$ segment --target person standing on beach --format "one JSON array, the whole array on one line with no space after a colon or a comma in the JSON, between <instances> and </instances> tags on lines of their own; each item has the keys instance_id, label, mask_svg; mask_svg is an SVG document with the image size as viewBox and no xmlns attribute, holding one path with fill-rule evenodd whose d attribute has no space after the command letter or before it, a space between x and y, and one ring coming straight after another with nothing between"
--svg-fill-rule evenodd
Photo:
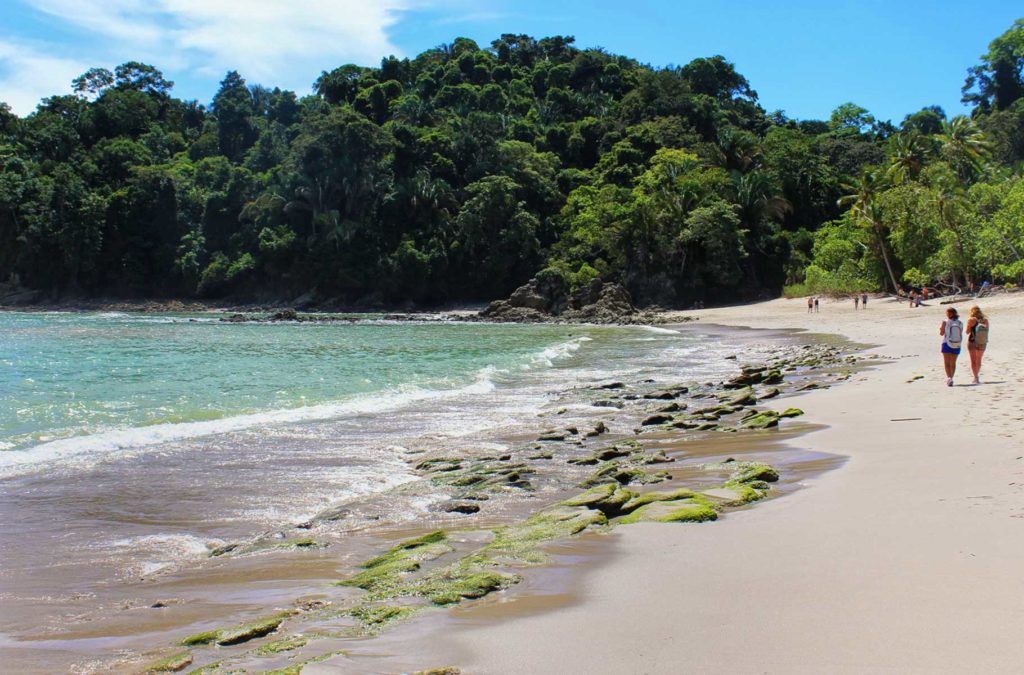
<instances>
[{"instance_id":1,"label":"person standing on beach","mask_svg":"<svg viewBox=\"0 0 1024 675\"><path fill-rule=\"evenodd\" d=\"M812 313L813 312L813 308L814 300L812 297L808 297L807 302L807 309L808 313Z\"/></svg>"},{"instance_id":2,"label":"person standing on beach","mask_svg":"<svg viewBox=\"0 0 1024 675\"><path fill-rule=\"evenodd\" d=\"M861 304L863 309L866 309L868 302L868 294L864 292L861 296Z\"/></svg>"},{"instance_id":3,"label":"person standing on beach","mask_svg":"<svg viewBox=\"0 0 1024 675\"><path fill-rule=\"evenodd\" d=\"M939 334L943 337L941 349L946 377L946 385L952 388L957 358L960 353L963 336L963 326L955 309L951 307L946 310L946 319L940 326Z\"/></svg>"},{"instance_id":4,"label":"person standing on beach","mask_svg":"<svg viewBox=\"0 0 1024 675\"><path fill-rule=\"evenodd\" d=\"M814 312L818 314L819 308L819 298L815 296L813 306L814 304Z\"/></svg>"},{"instance_id":5,"label":"person standing on beach","mask_svg":"<svg viewBox=\"0 0 1024 675\"><path fill-rule=\"evenodd\" d=\"M860 300L860 296L857 294L854 295L855 310L856 312L859 308Z\"/></svg>"},{"instance_id":6,"label":"person standing on beach","mask_svg":"<svg viewBox=\"0 0 1024 675\"><path fill-rule=\"evenodd\" d=\"M917 294L915 290L911 289L909 296L909 301L908 306L912 309L917 306Z\"/></svg>"},{"instance_id":7,"label":"person standing on beach","mask_svg":"<svg viewBox=\"0 0 1024 675\"><path fill-rule=\"evenodd\" d=\"M979 375L983 356L987 345L989 333L989 321L978 305L976 305L971 307L966 328L968 335L968 352L970 359L972 372L974 377L973 384L980 384Z\"/></svg>"}]
</instances>

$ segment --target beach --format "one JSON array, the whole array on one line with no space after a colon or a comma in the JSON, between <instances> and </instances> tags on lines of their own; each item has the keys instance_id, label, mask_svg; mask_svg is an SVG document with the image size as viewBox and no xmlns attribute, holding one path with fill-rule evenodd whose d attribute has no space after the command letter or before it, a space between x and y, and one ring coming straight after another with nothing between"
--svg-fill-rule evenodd
<instances>
[{"instance_id":1,"label":"beach","mask_svg":"<svg viewBox=\"0 0 1024 675\"><path fill-rule=\"evenodd\" d=\"M980 301L992 320L992 337L978 386L970 386L967 353L960 356L955 387L944 387L937 332L945 307L933 301L917 310L888 299L872 299L866 310L855 312L852 301L823 301L819 314L807 314L804 299L785 300L697 312L702 323L777 329L786 328L842 335L886 359L836 388L810 392L796 400L822 428L790 441L795 448L847 455L845 466L812 479L803 489L708 525L639 525L614 532L609 561L584 572L574 603L502 622L478 622L467 612L460 626L435 637L434 649L468 673L615 672L656 673L703 672L757 673L970 672L1019 672L1024 648L1018 637L1024 614L1024 449L1018 432L1024 419L1021 332L1024 327L1024 296L1010 295ZM965 317L971 301L955 305Z\"/></svg>"},{"instance_id":2,"label":"beach","mask_svg":"<svg viewBox=\"0 0 1024 675\"><path fill-rule=\"evenodd\" d=\"M411 354L404 338L446 350L451 337L485 330L490 350L465 363L464 389L371 408L313 407L315 414L227 417L223 428L150 425L138 450L104 443L110 434L84 435L80 455L59 458L61 479L9 477L10 530L3 651L23 672L137 672L174 652L173 643L200 631L274 615L282 626L252 646L189 649L191 665L254 670L301 665L304 673L388 673L451 665L464 673L605 672L950 672L969 668L1008 673L1024 650L1014 644L1024 546L1016 540L1024 510L1024 452L1013 438L1021 413L1019 349L1009 342L1021 332L1020 295L988 301L994 333L979 387L968 386L966 353L955 388L944 387L937 333L944 305L914 309L880 297L856 313L851 302L824 302L816 315L797 299L664 316L675 326L647 329L434 327L373 323L356 327L195 323L195 317L112 315L16 317L38 339L50 324L106 347L109 334L183 342L167 352L187 359L196 338L217 346L221 362L252 352L248 340L277 342L268 361L246 365L274 370L286 342L301 383L304 358L332 343L364 355L357 334L367 332L383 351ZM583 534L551 532L517 562L497 557L504 580L482 598L417 613L366 614L421 605L368 606L357 589L337 587L367 558L440 527L442 561L469 553L496 533L562 507L600 448L625 448L622 467L668 484L616 489L615 495L682 488L713 489L722 479L713 469L727 458L771 464L780 476L762 504L714 507L723 515L716 523L643 523L605 528L600 512L576 509L597 519ZM773 364L787 374L782 396L773 400L770 385L754 386L756 410L803 409L807 415L766 431L746 431L731 413L690 432L703 398L736 399L722 384L746 362ZM663 395L690 403L692 412L669 414L682 426L636 424L666 404ZM605 418L614 431L591 440L562 431L539 443L553 428L589 428ZM56 561L32 569L34 541L47 541ZM374 476L376 494L353 494L352 487ZM512 358L509 370L477 369L497 358ZM464 478L486 480L468 492L450 487ZM229 382L236 366L227 365L217 381ZM712 381L670 384L695 375ZM480 513L444 512L449 504Z\"/></svg>"}]
</instances>

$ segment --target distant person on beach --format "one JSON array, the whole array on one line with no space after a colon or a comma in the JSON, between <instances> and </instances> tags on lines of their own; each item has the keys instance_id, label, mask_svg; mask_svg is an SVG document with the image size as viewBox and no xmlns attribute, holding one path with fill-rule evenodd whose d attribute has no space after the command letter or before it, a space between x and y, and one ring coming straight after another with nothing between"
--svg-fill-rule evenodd
<instances>
[{"instance_id":1,"label":"distant person on beach","mask_svg":"<svg viewBox=\"0 0 1024 675\"><path fill-rule=\"evenodd\" d=\"M917 294L915 290L911 289L909 296L909 301L908 306L913 309L917 306Z\"/></svg>"},{"instance_id":2,"label":"distant person on beach","mask_svg":"<svg viewBox=\"0 0 1024 675\"><path fill-rule=\"evenodd\" d=\"M969 312L969 317L966 328L968 336L968 352L970 359L972 372L974 377L973 384L980 384L979 374L985 349L986 349L989 335L989 321L978 305L973 305Z\"/></svg>"},{"instance_id":3,"label":"distant person on beach","mask_svg":"<svg viewBox=\"0 0 1024 675\"><path fill-rule=\"evenodd\" d=\"M818 314L819 308L819 298L815 297L813 302L814 308L814 312Z\"/></svg>"},{"instance_id":4,"label":"distant person on beach","mask_svg":"<svg viewBox=\"0 0 1024 675\"><path fill-rule=\"evenodd\" d=\"M921 295L922 301L926 301L928 297L928 288L926 287L922 287L922 291Z\"/></svg>"},{"instance_id":5,"label":"distant person on beach","mask_svg":"<svg viewBox=\"0 0 1024 675\"><path fill-rule=\"evenodd\" d=\"M946 385L952 387L955 373L957 356L960 354L963 337L963 326L955 309L951 307L946 310L946 320L942 322L939 333L943 338L941 349L946 376Z\"/></svg>"},{"instance_id":6,"label":"distant person on beach","mask_svg":"<svg viewBox=\"0 0 1024 675\"><path fill-rule=\"evenodd\" d=\"M814 300L812 297L808 297L807 302L807 309L808 313L812 313L813 311Z\"/></svg>"},{"instance_id":7,"label":"distant person on beach","mask_svg":"<svg viewBox=\"0 0 1024 675\"><path fill-rule=\"evenodd\" d=\"M854 295L855 311L859 309L860 300L860 296L856 294Z\"/></svg>"},{"instance_id":8,"label":"distant person on beach","mask_svg":"<svg viewBox=\"0 0 1024 675\"><path fill-rule=\"evenodd\" d=\"M866 309L868 302L868 294L864 292L861 296L861 300L862 308Z\"/></svg>"}]
</instances>

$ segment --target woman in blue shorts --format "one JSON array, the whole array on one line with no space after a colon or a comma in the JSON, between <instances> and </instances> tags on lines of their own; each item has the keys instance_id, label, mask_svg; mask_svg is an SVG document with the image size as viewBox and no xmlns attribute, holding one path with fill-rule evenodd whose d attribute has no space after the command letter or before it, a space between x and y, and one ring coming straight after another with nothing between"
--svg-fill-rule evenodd
<instances>
[{"instance_id":1,"label":"woman in blue shorts","mask_svg":"<svg viewBox=\"0 0 1024 675\"><path fill-rule=\"evenodd\" d=\"M941 323L939 333L943 338L941 348L946 376L946 385L952 387L957 358L960 353L963 337L963 325L959 318L958 313L953 307L946 309L946 320Z\"/></svg>"}]
</instances>

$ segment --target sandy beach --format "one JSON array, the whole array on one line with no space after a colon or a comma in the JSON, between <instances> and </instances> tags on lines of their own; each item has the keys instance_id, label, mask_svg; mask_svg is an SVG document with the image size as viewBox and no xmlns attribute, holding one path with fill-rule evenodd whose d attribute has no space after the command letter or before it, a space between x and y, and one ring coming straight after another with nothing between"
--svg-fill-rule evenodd
<instances>
[{"instance_id":1,"label":"sandy beach","mask_svg":"<svg viewBox=\"0 0 1024 675\"><path fill-rule=\"evenodd\" d=\"M945 387L937 331L946 307L935 302L914 310L888 299L872 299L866 310L855 311L852 301L822 301L820 314L807 314L804 299L786 300L698 312L702 323L840 334L887 359L837 388L812 392L795 399L823 429L791 441L795 448L846 455L846 465L809 482L806 489L735 514L714 525L640 525L619 530L611 539L612 561L583 573L578 602L542 614L452 629L435 647L468 673L622 673L1019 672L1024 650L1018 634L1024 618L1024 452L1019 434L1024 418L1021 333L1024 328L1024 295L1008 295L980 302L992 321L992 335L979 386L971 386L967 351L959 357L956 387ZM955 304L964 317L972 302Z\"/></svg>"}]
</instances>

